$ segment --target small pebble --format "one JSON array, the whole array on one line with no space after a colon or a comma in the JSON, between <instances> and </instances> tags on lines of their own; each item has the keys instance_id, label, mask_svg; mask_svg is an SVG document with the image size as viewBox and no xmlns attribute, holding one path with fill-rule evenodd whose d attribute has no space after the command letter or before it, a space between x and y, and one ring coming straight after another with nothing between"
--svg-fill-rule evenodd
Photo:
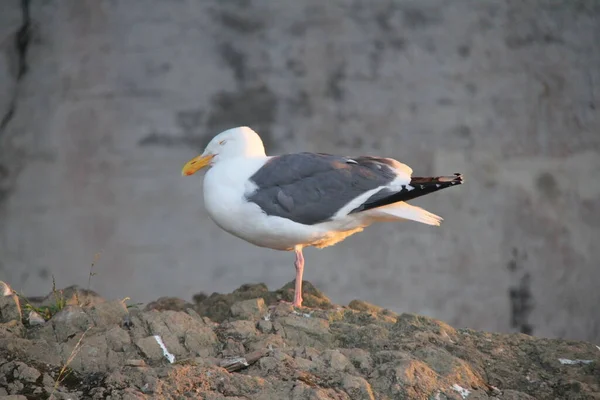
<instances>
[{"instance_id":1,"label":"small pebble","mask_svg":"<svg viewBox=\"0 0 600 400\"><path fill-rule=\"evenodd\" d=\"M138 367L145 367L146 365L145 361L140 359L130 359L125 361L125 365L127 366Z\"/></svg>"}]
</instances>

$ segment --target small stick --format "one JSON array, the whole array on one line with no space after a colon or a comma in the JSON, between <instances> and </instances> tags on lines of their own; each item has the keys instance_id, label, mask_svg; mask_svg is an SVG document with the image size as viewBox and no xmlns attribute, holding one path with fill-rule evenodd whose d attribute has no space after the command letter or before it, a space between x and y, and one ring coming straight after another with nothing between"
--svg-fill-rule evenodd
<instances>
[{"instance_id":1,"label":"small stick","mask_svg":"<svg viewBox=\"0 0 600 400\"><path fill-rule=\"evenodd\" d=\"M265 357L270 351L266 349L262 349L251 353L249 353L242 357L237 357L225 359L219 362L219 366L225 368L228 372L232 372L240 370L249 366L253 364L263 357Z\"/></svg>"}]
</instances>

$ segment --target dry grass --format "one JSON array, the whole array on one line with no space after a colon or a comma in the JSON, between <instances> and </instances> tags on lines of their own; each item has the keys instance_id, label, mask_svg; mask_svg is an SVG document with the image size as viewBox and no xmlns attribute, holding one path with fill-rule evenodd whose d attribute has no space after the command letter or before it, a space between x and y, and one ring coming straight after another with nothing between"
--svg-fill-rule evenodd
<instances>
[{"instance_id":1,"label":"dry grass","mask_svg":"<svg viewBox=\"0 0 600 400\"><path fill-rule=\"evenodd\" d=\"M211 385L207 374L208 370L204 368L199 368L189 365L175 367L168 375L167 378L158 380L156 385L155 394L160 398L176 398L188 395L198 396L206 393L211 390Z\"/></svg>"},{"instance_id":2,"label":"dry grass","mask_svg":"<svg viewBox=\"0 0 600 400\"><path fill-rule=\"evenodd\" d=\"M61 368L57 377L55 381L52 393L50 394L50 398L55 393L58 387L70 373L69 366L77 355L81 349L81 344L83 339L87 333L91 328L91 326L84 331L71 352L71 353Z\"/></svg>"}]
</instances>

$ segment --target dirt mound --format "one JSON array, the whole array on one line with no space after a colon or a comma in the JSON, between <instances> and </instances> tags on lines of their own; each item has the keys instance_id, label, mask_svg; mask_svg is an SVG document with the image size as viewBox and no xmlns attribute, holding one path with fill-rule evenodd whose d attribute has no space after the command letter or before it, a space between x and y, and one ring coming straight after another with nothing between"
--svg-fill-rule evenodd
<instances>
[{"instance_id":1,"label":"dirt mound","mask_svg":"<svg viewBox=\"0 0 600 400\"><path fill-rule=\"evenodd\" d=\"M26 300L10 293L0 298L0 398L25 399L171 399L190 398L213 399L582 399L600 399L600 348L590 343L536 338L520 334L497 334L454 328L440 321L416 315L394 313L361 301L353 301L346 307L334 305L309 283L304 282L306 308L296 309L280 300L290 300L294 288L289 284L272 293L265 285L245 285L230 294L197 295L192 303L173 298L161 298L143 308L129 306L123 301L106 301L95 293L71 287L34 300Z\"/></svg>"}]
</instances>

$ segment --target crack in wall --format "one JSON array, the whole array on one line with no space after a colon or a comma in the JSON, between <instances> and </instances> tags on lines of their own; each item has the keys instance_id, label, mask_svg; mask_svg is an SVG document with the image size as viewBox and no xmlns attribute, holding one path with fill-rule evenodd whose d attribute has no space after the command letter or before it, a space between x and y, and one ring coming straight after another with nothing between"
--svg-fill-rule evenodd
<instances>
[{"instance_id":1,"label":"crack in wall","mask_svg":"<svg viewBox=\"0 0 600 400\"><path fill-rule=\"evenodd\" d=\"M6 112L0 121L0 136L1 136L12 119L16 111L16 107L20 84L24 78L28 71L27 54L31 37L31 25L30 4L30 0L21 0L20 4L22 16L21 25L16 34L15 39L15 47L17 54L17 59L18 67L17 71L16 84L11 101Z\"/></svg>"},{"instance_id":2,"label":"crack in wall","mask_svg":"<svg viewBox=\"0 0 600 400\"><path fill-rule=\"evenodd\" d=\"M527 258L527 253L522 254L514 247L511 259L507 265L508 270L512 274L520 275L517 283L509 288L508 292L511 309L511 326L518 329L519 332L529 335L533 334L534 327L529 321L534 305L531 287L531 282L532 278L530 273L524 269L522 264Z\"/></svg>"}]
</instances>

